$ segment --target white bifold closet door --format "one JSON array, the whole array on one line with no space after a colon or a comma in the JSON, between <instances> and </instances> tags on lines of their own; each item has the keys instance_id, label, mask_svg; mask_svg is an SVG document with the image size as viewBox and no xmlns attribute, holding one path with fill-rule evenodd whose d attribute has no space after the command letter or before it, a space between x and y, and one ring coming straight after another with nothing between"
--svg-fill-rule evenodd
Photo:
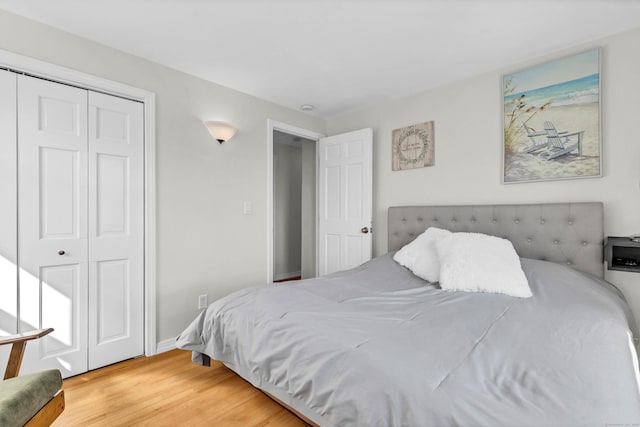
<instances>
[{"instance_id":1,"label":"white bifold closet door","mask_svg":"<svg viewBox=\"0 0 640 427\"><path fill-rule=\"evenodd\" d=\"M142 105L136 102L26 76L17 76L18 181L19 314L20 331L48 327L56 329L50 336L28 344L22 370L26 372L46 368L59 368L65 377L142 354L143 350L143 123Z\"/></svg>"},{"instance_id":2,"label":"white bifold closet door","mask_svg":"<svg viewBox=\"0 0 640 427\"><path fill-rule=\"evenodd\" d=\"M0 69L0 215L0 335L9 335L17 332L17 213L17 175L16 152L17 148L16 129L16 74ZM0 346L0 366L5 366L11 346Z\"/></svg>"},{"instance_id":3,"label":"white bifold closet door","mask_svg":"<svg viewBox=\"0 0 640 427\"><path fill-rule=\"evenodd\" d=\"M143 354L144 334L144 269L143 248L144 236L143 104L94 92L89 92L89 258L89 370Z\"/></svg>"}]
</instances>

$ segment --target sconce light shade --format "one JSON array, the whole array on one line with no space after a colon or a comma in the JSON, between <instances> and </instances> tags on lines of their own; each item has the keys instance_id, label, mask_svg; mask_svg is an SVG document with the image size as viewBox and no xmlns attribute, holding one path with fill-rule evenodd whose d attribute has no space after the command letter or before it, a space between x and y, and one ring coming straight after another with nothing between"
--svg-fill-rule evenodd
<instances>
[{"instance_id":1,"label":"sconce light shade","mask_svg":"<svg viewBox=\"0 0 640 427\"><path fill-rule=\"evenodd\" d=\"M210 133L219 143L223 143L231 138L236 134L237 130L236 128L226 123L217 121L205 121L204 123Z\"/></svg>"}]
</instances>

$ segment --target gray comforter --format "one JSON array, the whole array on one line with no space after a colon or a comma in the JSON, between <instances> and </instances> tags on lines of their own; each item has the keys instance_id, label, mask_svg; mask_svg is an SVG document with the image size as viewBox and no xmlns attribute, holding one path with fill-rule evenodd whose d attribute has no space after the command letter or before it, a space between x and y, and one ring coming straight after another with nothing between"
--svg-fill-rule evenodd
<instances>
[{"instance_id":1,"label":"gray comforter","mask_svg":"<svg viewBox=\"0 0 640 427\"><path fill-rule=\"evenodd\" d=\"M563 266L542 261L521 259L534 296L528 300L495 294L441 291L394 262L388 253L353 270L315 279L241 290L213 303L177 339L178 348L194 351L194 361L201 361L201 353L221 361L256 386L265 390L322 426L469 426L640 425L640 400L635 353L631 336L635 324L621 294L609 283Z\"/></svg>"}]
</instances>

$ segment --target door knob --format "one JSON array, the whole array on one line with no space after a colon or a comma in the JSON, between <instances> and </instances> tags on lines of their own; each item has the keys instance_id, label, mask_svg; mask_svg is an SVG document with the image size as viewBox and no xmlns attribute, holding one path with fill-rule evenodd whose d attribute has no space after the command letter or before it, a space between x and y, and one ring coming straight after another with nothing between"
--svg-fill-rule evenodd
<instances>
[{"instance_id":1,"label":"door knob","mask_svg":"<svg viewBox=\"0 0 640 427\"><path fill-rule=\"evenodd\" d=\"M365 234L369 233L369 228L365 226L366 227L362 227L361 229L361 233Z\"/></svg>"},{"instance_id":2,"label":"door knob","mask_svg":"<svg viewBox=\"0 0 640 427\"><path fill-rule=\"evenodd\" d=\"M64 250L60 250L59 252L58 250L58 255L62 256L63 254L64 256L65 252Z\"/></svg>"}]
</instances>

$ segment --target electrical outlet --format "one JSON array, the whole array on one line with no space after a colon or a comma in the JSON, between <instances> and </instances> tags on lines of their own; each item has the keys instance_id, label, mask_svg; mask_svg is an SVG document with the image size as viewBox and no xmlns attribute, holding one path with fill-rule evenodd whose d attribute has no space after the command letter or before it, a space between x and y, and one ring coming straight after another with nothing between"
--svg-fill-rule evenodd
<instances>
[{"instance_id":1,"label":"electrical outlet","mask_svg":"<svg viewBox=\"0 0 640 427\"><path fill-rule=\"evenodd\" d=\"M198 309L203 309L207 308L208 304L208 297L205 293L204 295L200 295L198 298Z\"/></svg>"}]
</instances>

